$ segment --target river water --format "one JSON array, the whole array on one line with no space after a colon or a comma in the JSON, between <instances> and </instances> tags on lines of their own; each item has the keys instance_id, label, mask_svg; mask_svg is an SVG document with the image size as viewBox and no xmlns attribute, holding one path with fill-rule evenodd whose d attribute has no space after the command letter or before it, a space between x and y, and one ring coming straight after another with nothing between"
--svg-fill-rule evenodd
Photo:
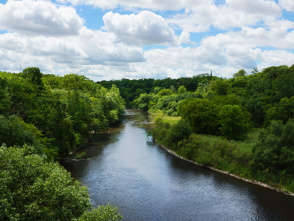
<instances>
[{"instance_id":1,"label":"river water","mask_svg":"<svg viewBox=\"0 0 294 221\"><path fill-rule=\"evenodd\" d=\"M118 207L125 220L142 220L155 221L166 220L172 221L197 220L272 220L294 220L294 197L287 196L234 178L229 176L205 169L177 158L149 140L146 135L145 129L150 123L148 117L145 113L135 110L127 110L126 117L123 123L117 128L112 128L108 134L93 136L87 145L82 151L87 153L88 160L74 161L64 163L65 168L72 173L73 177L88 187L92 205L96 206L109 203Z\"/></svg>"}]
</instances>

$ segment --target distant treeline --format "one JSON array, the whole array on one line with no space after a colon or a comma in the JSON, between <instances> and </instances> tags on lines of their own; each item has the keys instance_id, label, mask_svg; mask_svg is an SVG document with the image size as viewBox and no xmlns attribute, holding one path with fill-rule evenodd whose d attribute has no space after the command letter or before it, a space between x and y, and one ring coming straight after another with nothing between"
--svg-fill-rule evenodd
<instances>
[{"instance_id":1,"label":"distant treeline","mask_svg":"<svg viewBox=\"0 0 294 221\"><path fill-rule=\"evenodd\" d=\"M131 80L127 79L96 82L109 89L114 84L119 88L122 96L126 101L127 107L137 107L143 110L157 109L162 110L167 116L179 116L178 109L181 102L189 98L198 98L206 100L216 104L238 105L245 111L250 113L249 117L254 127L268 126L271 120L280 120L284 123L294 116L294 65L290 67L286 66L275 66L267 68L260 72L255 69L249 76L243 69L234 74L233 78L227 79L220 78L209 74L204 74L191 77L174 79L168 78L159 80L147 79Z\"/></svg>"},{"instance_id":2,"label":"distant treeline","mask_svg":"<svg viewBox=\"0 0 294 221\"><path fill-rule=\"evenodd\" d=\"M163 79L151 79L153 78L145 79L139 79L135 80L125 79L118 80L102 81L96 82L106 88L111 88L115 84L120 90L121 96L125 99L126 103L126 107L130 108L134 106L133 102L135 98L139 98L140 94L155 92L155 93L162 89L171 89L175 91L181 86L185 86L186 90L191 92L197 89L199 83L209 81L214 79L218 79L218 77L212 76L209 74L202 74L197 76L189 77L183 77L176 79L167 78Z\"/></svg>"},{"instance_id":3,"label":"distant treeline","mask_svg":"<svg viewBox=\"0 0 294 221\"><path fill-rule=\"evenodd\" d=\"M151 113L155 113L159 116L178 116L182 118L176 124L172 125L157 118L154 130L150 133L161 143L169 147L181 155L191 160L221 169L228 170L245 177L263 181L294 192L294 70L294 65L290 67L286 66L270 67L260 72L256 69L249 75L243 69L234 74L233 78L225 79L205 74L189 78L155 80L151 79L131 80L123 79L119 81L99 82L106 87L110 86L106 84L114 84L119 87L129 106L132 106ZM253 146L249 145L248 134L252 128L259 128L260 134ZM210 135L223 137L223 141L207 139ZM244 140L241 144L231 144L229 140Z\"/></svg>"}]
</instances>

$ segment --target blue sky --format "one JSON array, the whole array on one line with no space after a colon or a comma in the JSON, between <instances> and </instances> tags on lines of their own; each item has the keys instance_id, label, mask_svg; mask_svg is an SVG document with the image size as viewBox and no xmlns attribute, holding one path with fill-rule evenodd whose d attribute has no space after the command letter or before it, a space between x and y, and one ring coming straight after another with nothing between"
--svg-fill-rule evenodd
<instances>
[{"instance_id":1,"label":"blue sky","mask_svg":"<svg viewBox=\"0 0 294 221\"><path fill-rule=\"evenodd\" d=\"M166 77L176 78L208 73L212 70L214 75L229 78L240 69L244 69L249 73L256 67L260 70L270 66L283 65L294 65L294 0L288 0L167 0L163 1L157 0L54 0L18 0L0 1L0 71L19 72L28 67L39 67L43 73L62 75L72 73L85 75L94 81L127 78L132 79Z\"/></svg>"}]
</instances>

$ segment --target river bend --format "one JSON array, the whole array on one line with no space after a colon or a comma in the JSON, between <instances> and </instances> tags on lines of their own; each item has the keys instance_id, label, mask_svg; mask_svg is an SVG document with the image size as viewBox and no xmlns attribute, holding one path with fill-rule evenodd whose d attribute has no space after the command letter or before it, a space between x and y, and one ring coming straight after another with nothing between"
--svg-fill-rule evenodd
<instances>
[{"instance_id":1,"label":"river bend","mask_svg":"<svg viewBox=\"0 0 294 221\"><path fill-rule=\"evenodd\" d=\"M153 143L147 138L145 130L150 124L147 114L136 110L127 110L126 117L123 123L117 128L112 128L108 134L94 135L82 151L87 153L88 160L64 162L65 168L72 173L73 177L88 187L92 205L96 206L109 203L120 208L119 212L124 216L125 220L143 221L162 220L176 221L191 220L247 220L294 220L294 197L287 196L237 179L232 177L203 168L182 160L168 153L161 147Z\"/></svg>"}]
</instances>

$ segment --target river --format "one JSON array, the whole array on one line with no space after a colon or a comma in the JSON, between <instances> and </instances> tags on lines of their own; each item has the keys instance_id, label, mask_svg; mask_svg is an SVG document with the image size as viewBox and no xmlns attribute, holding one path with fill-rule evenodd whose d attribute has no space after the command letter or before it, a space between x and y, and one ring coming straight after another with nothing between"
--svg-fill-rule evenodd
<instances>
[{"instance_id":1,"label":"river","mask_svg":"<svg viewBox=\"0 0 294 221\"><path fill-rule=\"evenodd\" d=\"M175 221L194 220L247 220L294 220L294 197L287 196L259 186L241 181L235 178L206 169L180 159L170 154L147 138L145 130L150 124L147 114L136 110L127 110L124 122L117 128L111 128L108 134L94 135L82 151L87 153L88 160L66 162L62 165L71 172L72 176L88 187L92 205L96 206L109 203L119 208L119 212L124 216L124 220L140 221L146 220L150 221L154 220L158 221L163 220Z\"/></svg>"}]
</instances>

